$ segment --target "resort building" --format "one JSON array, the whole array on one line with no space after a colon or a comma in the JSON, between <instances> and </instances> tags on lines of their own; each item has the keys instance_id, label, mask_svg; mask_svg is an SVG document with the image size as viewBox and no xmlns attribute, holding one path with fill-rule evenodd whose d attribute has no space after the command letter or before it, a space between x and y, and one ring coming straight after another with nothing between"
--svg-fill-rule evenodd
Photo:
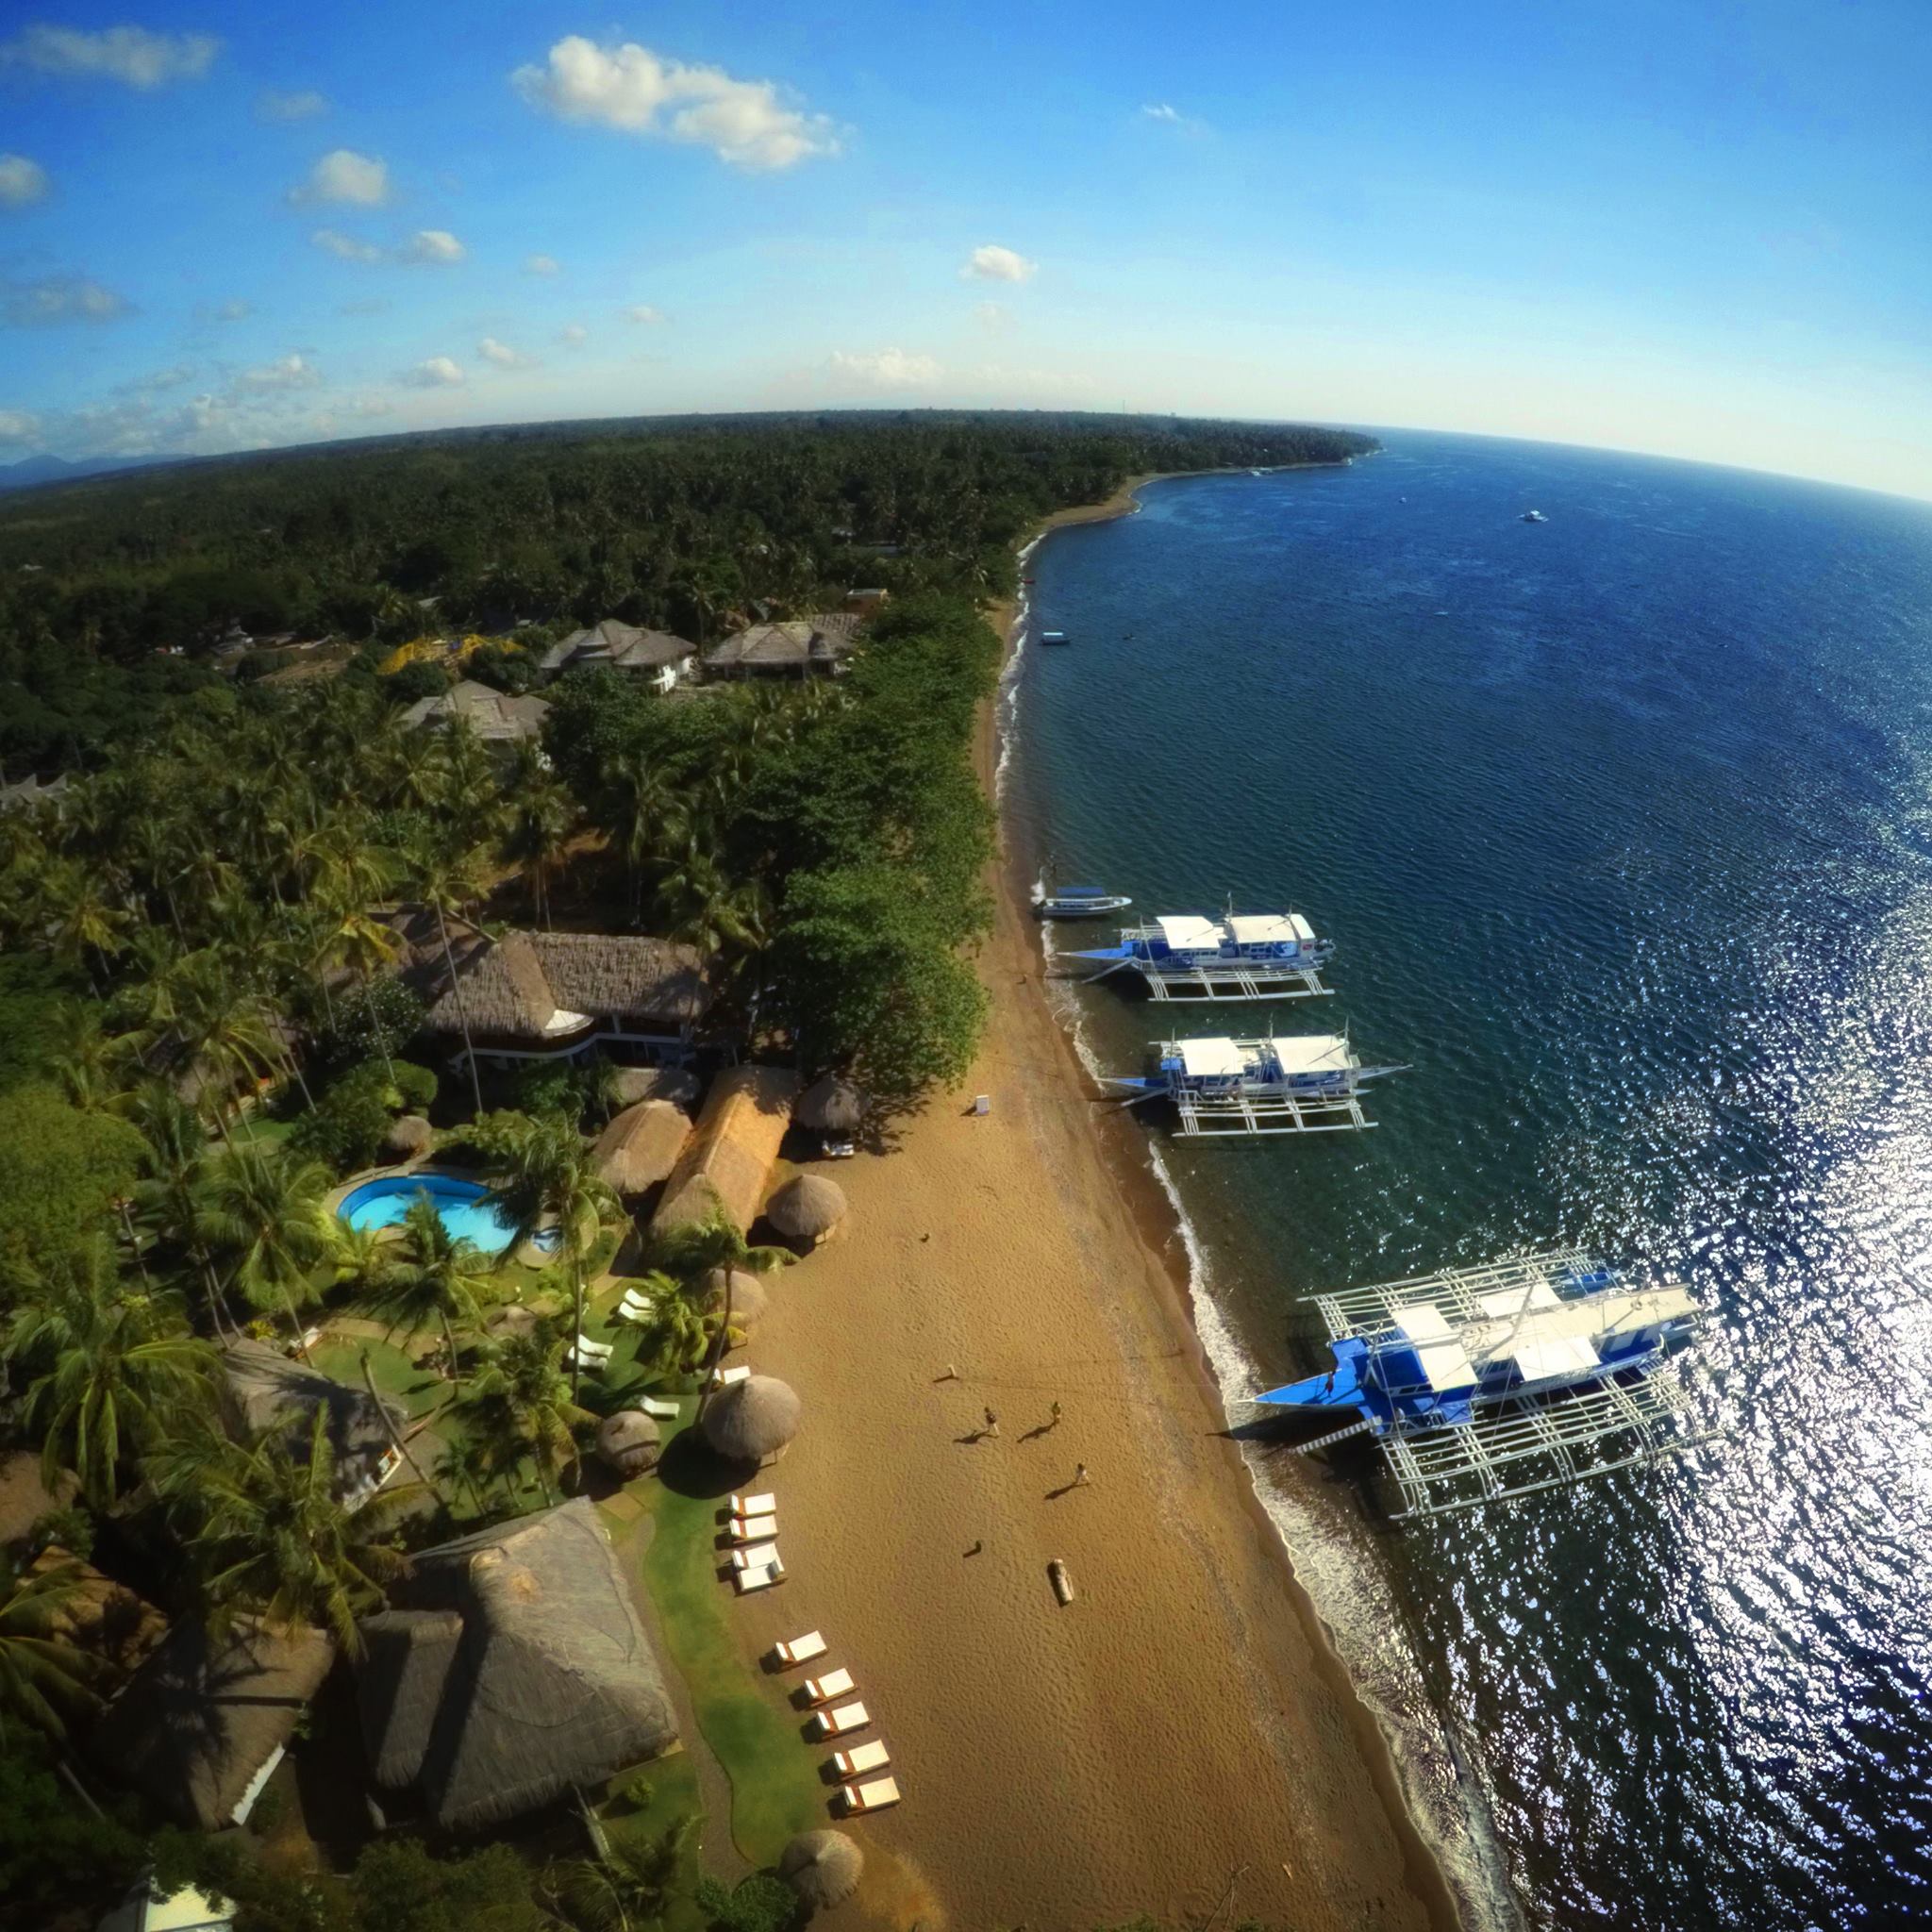
<instances>
[{"instance_id":1,"label":"resort building","mask_svg":"<svg viewBox=\"0 0 1932 1932\"><path fill-rule=\"evenodd\" d=\"M535 1515L416 1554L408 1575L391 1591L392 1607L360 1623L366 1652L357 1667L357 1696L372 1775L385 1814L425 1817L446 1830L476 1829L517 1816L661 1754L677 1740L675 1711L624 1571L589 1499L579 1497Z\"/></svg>"},{"instance_id":2,"label":"resort building","mask_svg":"<svg viewBox=\"0 0 1932 1932\"><path fill-rule=\"evenodd\" d=\"M532 695L511 696L474 679L463 679L444 693L419 700L403 713L404 722L408 725L435 729L443 727L456 718L466 722L483 742L493 747L509 747L522 741L539 739L549 708L547 701Z\"/></svg>"},{"instance_id":3,"label":"resort building","mask_svg":"<svg viewBox=\"0 0 1932 1932\"><path fill-rule=\"evenodd\" d=\"M307 1454L318 1408L327 1411L327 1437L334 1457L337 1491L353 1509L370 1499L394 1473L401 1460L394 1442L409 1424L407 1414L391 1405L379 1405L364 1391L340 1383L307 1363L291 1359L265 1342L243 1339L222 1350L223 1402L227 1426L239 1436L252 1439L281 1431L298 1455Z\"/></svg>"},{"instance_id":4,"label":"resort building","mask_svg":"<svg viewBox=\"0 0 1932 1932\"><path fill-rule=\"evenodd\" d=\"M748 1230L759 1212L798 1092L799 1078L786 1068L744 1064L721 1073L713 1083L693 1132L667 1179L651 1224L654 1235L703 1222L721 1210L741 1230Z\"/></svg>"},{"instance_id":5,"label":"resort building","mask_svg":"<svg viewBox=\"0 0 1932 1932\"><path fill-rule=\"evenodd\" d=\"M711 679L793 678L840 675L854 646L855 633L863 617L852 612L825 612L796 620L753 624L703 654L705 676Z\"/></svg>"},{"instance_id":6,"label":"resort building","mask_svg":"<svg viewBox=\"0 0 1932 1932\"><path fill-rule=\"evenodd\" d=\"M701 953L691 946L642 936L510 931L497 940L458 922L450 922L450 955L457 972L454 987L433 913L415 909L392 921L407 941L413 963L405 972L431 1002L424 1025L458 1065L466 1058L465 1029L480 1061L506 1066L529 1060L569 1058L601 1046L614 1058L647 1063L688 1060L698 1027L713 1001Z\"/></svg>"},{"instance_id":7,"label":"resort building","mask_svg":"<svg viewBox=\"0 0 1932 1932\"><path fill-rule=\"evenodd\" d=\"M607 667L647 680L663 691L693 675L698 648L688 641L667 633L630 625L615 619L607 619L592 626L577 630L552 646L541 660L542 672L553 676L576 668Z\"/></svg>"},{"instance_id":8,"label":"resort building","mask_svg":"<svg viewBox=\"0 0 1932 1932\"><path fill-rule=\"evenodd\" d=\"M241 1616L219 1637L192 1617L180 1622L104 1713L92 1739L95 1759L142 1790L161 1809L183 1825L208 1831L244 1822L334 1660L335 1645L325 1633L309 1627L277 1631L255 1617Z\"/></svg>"}]
</instances>

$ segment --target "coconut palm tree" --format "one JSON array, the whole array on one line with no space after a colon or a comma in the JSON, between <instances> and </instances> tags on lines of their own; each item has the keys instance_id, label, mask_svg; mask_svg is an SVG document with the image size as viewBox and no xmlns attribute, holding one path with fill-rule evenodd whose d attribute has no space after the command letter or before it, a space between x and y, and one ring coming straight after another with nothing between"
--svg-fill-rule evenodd
<instances>
[{"instance_id":1,"label":"coconut palm tree","mask_svg":"<svg viewBox=\"0 0 1932 1932\"><path fill-rule=\"evenodd\" d=\"M633 917L637 917L641 908L643 867L662 848L679 818L672 791L663 777L641 750L629 747L608 758L599 770L593 803L594 822L625 858Z\"/></svg>"},{"instance_id":2,"label":"coconut palm tree","mask_svg":"<svg viewBox=\"0 0 1932 1932\"><path fill-rule=\"evenodd\" d=\"M208 1139L200 1116L163 1081L151 1080L139 1089L130 1105L130 1119L147 1143L146 1174L135 1184L134 1208L139 1223L173 1250L187 1257L202 1282L210 1325L225 1338L234 1325L203 1227Z\"/></svg>"},{"instance_id":3,"label":"coconut palm tree","mask_svg":"<svg viewBox=\"0 0 1932 1932\"><path fill-rule=\"evenodd\" d=\"M541 1890L564 1923L584 1932L625 1932L660 1924L677 1887L686 1845L700 1821L690 1816L655 1838L641 1841L633 1838L611 1839L602 1858L562 1861L547 1868L541 1881Z\"/></svg>"},{"instance_id":4,"label":"coconut palm tree","mask_svg":"<svg viewBox=\"0 0 1932 1932\"><path fill-rule=\"evenodd\" d=\"M79 1564L72 1562L24 1570L0 1554L0 1738L10 1722L22 1723L42 1733L58 1746L66 1742L69 1721L85 1718L99 1707L100 1700L91 1685L99 1668L95 1659L58 1635L61 1613L76 1595L83 1576Z\"/></svg>"},{"instance_id":5,"label":"coconut palm tree","mask_svg":"<svg viewBox=\"0 0 1932 1932\"><path fill-rule=\"evenodd\" d=\"M207 1395L213 1383L214 1357L208 1345L187 1333L167 1298L123 1292L106 1237L95 1237L62 1271L38 1283L6 1344L8 1361L44 1365L26 1390L23 1417L42 1438L42 1482L51 1492L62 1469L73 1468L91 1505L104 1507L119 1496L128 1457L156 1440L182 1407Z\"/></svg>"},{"instance_id":6,"label":"coconut palm tree","mask_svg":"<svg viewBox=\"0 0 1932 1932\"><path fill-rule=\"evenodd\" d=\"M358 1292L357 1299L375 1318L387 1322L391 1338L399 1329L410 1334L433 1322L441 1325L457 1391L462 1385L456 1327L474 1328L481 1317L478 1285L491 1268L491 1260L472 1242L452 1237L430 1200L421 1195L409 1205L403 1225L403 1239L384 1257L384 1263Z\"/></svg>"},{"instance_id":7,"label":"coconut palm tree","mask_svg":"<svg viewBox=\"0 0 1932 1932\"><path fill-rule=\"evenodd\" d=\"M239 1084L254 1085L279 1062L282 1052L266 1002L242 987L225 961L207 949L183 961L177 993L179 1015L176 1025L192 1066L202 1070L201 1090L223 1139L233 1143L226 1118L225 1096Z\"/></svg>"},{"instance_id":8,"label":"coconut palm tree","mask_svg":"<svg viewBox=\"0 0 1932 1932\"><path fill-rule=\"evenodd\" d=\"M93 869L64 858L46 868L41 879L41 892L51 919L53 949L57 958L68 967L83 971L97 997L106 998L107 986L99 966L124 951L129 918Z\"/></svg>"},{"instance_id":9,"label":"coconut palm tree","mask_svg":"<svg viewBox=\"0 0 1932 1932\"><path fill-rule=\"evenodd\" d=\"M502 848L503 856L520 867L529 894L533 916L541 921L545 930L550 929L549 881L563 857L575 827L576 812L571 794L555 777L541 748L526 740L516 746L516 761L507 794L507 826Z\"/></svg>"},{"instance_id":10,"label":"coconut palm tree","mask_svg":"<svg viewBox=\"0 0 1932 1932\"><path fill-rule=\"evenodd\" d=\"M507 1339L475 1379L469 1392L455 1411L474 1439L489 1446L491 1472L500 1480L511 1479L522 1457L529 1457L546 1504L555 1500L557 1476L564 1466L575 1471L580 1459L575 1429L591 1419L576 1403L561 1371L562 1341L541 1327L536 1333Z\"/></svg>"},{"instance_id":11,"label":"coconut palm tree","mask_svg":"<svg viewBox=\"0 0 1932 1932\"><path fill-rule=\"evenodd\" d=\"M793 1263L797 1257L784 1247L751 1244L728 1214L719 1208L704 1221L686 1225L658 1238L655 1257L661 1268L680 1283L686 1295L708 1295L705 1283L714 1271L722 1271L724 1289L710 1358L699 1396L699 1415L708 1405L717 1368L729 1342L732 1310L732 1277L737 1271L761 1274Z\"/></svg>"},{"instance_id":12,"label":"coconut palm tree","mask_svg":"<svg viewBox=\"0 0 1932 1932\"><path fill-rule=\"evenodd\" d=\"M478 858L474 850L449 851L424 845L407 856L415 892L434 911L465 1044L465 1058L471 1080L475 1112L480 1116L484 1109L479 1076L460 975L458 972L448 932L447 917L482 896L487 885L481 874Z\"/></svg>"},{"instance_id":13,"label":"coconut palm tree","mask_svg":"<svg viewBox=\"0 0 1932 1932\"><path fill-rule=\"evenodd\" d=\"M597 1174L592 1150L570 1122L539 1115L496 1164L504 1201L516 1224L519 1239L526 1239L541 1225L552 1224L571 1277L576 1335L583 1334L586 1259L606 1220L623 1212L615 1192ZM581 1365L573 1349L572 1399L575 1402L580 1391Z\"/></svg>"},{"instance_id":14,"label":"coconut palm tree","mask_svg":"<svg viewBox=\"0 0 1932 1932\"><path fill-rule=\"evenodd\" d=\"M318 1163L291 1158L258 1145L234 1146L208 1166L199 1224L211 1246L230 1259L230 1282L258 1308L279 1299L304 1359L308 1354L297 1308L316 1298L311 1273L325 1257L326 1247L322 1204L328 1178Z\"/></svg>"}]
</instances>

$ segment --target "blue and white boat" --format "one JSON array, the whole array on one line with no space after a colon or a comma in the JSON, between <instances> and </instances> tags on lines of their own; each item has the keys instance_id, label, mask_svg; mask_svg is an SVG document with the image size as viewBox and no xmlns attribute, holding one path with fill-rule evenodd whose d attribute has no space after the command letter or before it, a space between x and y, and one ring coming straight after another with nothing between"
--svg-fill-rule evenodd
<instances>
[{"instance_id":1,"label":"blue and white boat","mask_svg":"<svg viewBox=\"0 0 1932 1932\"><path fill-rule=\"evenodd\" d=\"M1334 1368L1256 1396L1265 1410L1344 1424L1302 1446L1302 1454L1359 1435L1378 1440L1405 1504L1398 1516L1433 1515L1563 1485L1671 1454L1710 1437L1682 1431L1674 1378L1658 1374L1694 1337L1706 1313L1681 1282L1637 1285L1576 1249L1556 1249L1499 1262L1311 1297L1329 1331Z\"/></svg>"},{"instance_id":2,"label":"blue and white boat","mask_svg":"<svg viewBox=\"0 0 1932 1932\"><path fill-rule=\"evenodd\" d=\"M1031 903L1036 916L1044 919L1072 920L1095 918L1128 908L1132 904L1131 897L1108 892L1104 888L1089 885L1048 886L1046 874L1043 871L1031 887Z\"/></svg>"},{"instance_id":3,"label":"blue and white boat","mask_svg":"<svg viewBox=\"0 0 1932 1932\"><path fill-rule=\"evenodd\" d=\"M1210 1038L1154 1042L1145 1074L1113 1078L1107 1083L1124 1092L1130 1106L1161 1099L1173 1103L1182 1133L1189 1136L1260 1135L1363 1129L1373 1124L1362 1112L1358 1094L1366 1083L1406 1067L1363 1067L1345 1035L1292 1035L1250 1039Z\"/></svg>"},{"instance_id":4,"label":"blue and white boat","mask_svg":"<svg viewBox=\"0 0 1932 1932\"><path fill-rule=\"evenodd\" d=\"M1233 914L1216 920L1195 915L1162 915L1149 924L1123 929L1116 946L1076 952L1071 958L1096 962L1103 970L1091 975L1088 984L1124 970L1140 974L1155 1000L1236 1001L1328 996L1333 991L1321 983L1319 973L1335 952L1332 941L1318 938L1308 922L1298 913Z\"/></svg>"}]
</instances>

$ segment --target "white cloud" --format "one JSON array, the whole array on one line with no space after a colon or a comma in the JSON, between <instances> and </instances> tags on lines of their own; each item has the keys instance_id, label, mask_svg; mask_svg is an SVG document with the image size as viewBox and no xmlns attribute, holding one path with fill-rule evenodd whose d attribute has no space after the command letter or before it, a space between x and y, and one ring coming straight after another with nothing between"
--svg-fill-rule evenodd
<instances>
[{"instance_id":1,"label":"white cloud","mask_svg":"<svg viewBox=\"0 0 1932 1932\"><path fill-rule=\"evenodd\" d=\"M127 25L92 32L42 25L31 25L16 39L0 47L0 61L26 66L44 74L108 78L141 90L150 90L178 79L195 79L205 75L222 45L218 37L203 34L159 34Z\"/></svg>"},{"instance_id":2,"label":"white cloud","mask_svg":"<svg viewBox=\"0 0 1932 1932\"><path fill-rule=\"evenodd\" d=\"M436 356L420 362L403 375L402 380L413 387L429 388L461 386L465 380L464 371L448 356Z\"/></svg>"},{"instance_id":3,"label":"white cloud","mask_svg":"<svg viewBox=\"0 0 1932 1932\"><path fill-rule=\"evenodd\" d=\"M392 413L393 405L385 398L375 395L365 395L358 398L349 407L348 412L355 416L368 418L386 416Z\"/></svg>"},{"instance_id":4,"label":"white cloud","mask_svg":"<svg viewBox=\"0 0 1932 1932\"><path fill-rule=\"evenodd\" d=\"M39 419L30 412L0 409L0 444L26 442L34 438L39 428Z\"/></svg>"},{"instance_id":5,"label":"white cloud","mask_svg":"<svg viewBox=\"0 0 1932 1932\"><path fill-rule=\"evenodd\" d=\"M525 272L534 275L552 276L560 273L560 265L556 258L548 255L540 253L528 256L524 262Z\"/></svg>"},{"instance_id":6,"label":"white cloud","mask_svg":"<svg viewBox=\"0 0 1932 1932\"><path fill-rule=\"evenodd\" d=\"M314 245L343 259L363 262L375 262L385 258L385 252L382 248L331 229L319 229L312 234L311 241Z\"/></svg>"},{"instance_id":7,"label":"white cloud","mask_svg":"<svg viewBox=\"0 0 1932 1932\"><path fill-rule=\"evenodd\" d=\"M0 208L23 208L43 199L49 192L50 182L45 170L38 163L23 155L0 154Z\"/></svg>"},{"instance_id":8,"label":"white cloud","mask_svg":"<svg viewBox=\"0 0 1932 1932\"><path fill-rule=\"evenodd\" d=\"M718 68L670 61L634 42L602 46L575 34L558 41L549 50L546 66L524 65L513 72L510 82L528 103L571 121L599 125L624 132L705 146L729 164L752 171L783 170L810 156L837 154L840 146L828 117L785 106L774 82L736 80Z\"/></svg>"},{"instance_id":9,"label":"white cloud","mask_svg":"<svg viewBox=\"0 0 1932 1932\"><path fill-rule=\"evenodd\" d=\"M292 353L267 365L242 371L234 377L230 385L231 392L239 394L258 394L319 387L323 379L319 372L300 353Z\"/></svg>"},{"instance_id":10,"label":"white cloud","mask_svg":"<svg viewBox=\"0 0 1932 1932\"><path fill-rule=\"evenodd\" d=\"M390 185L386 161L340 147L318 158L306 181L290 190L287 197L292 205L339 204L368 207L382 206L390 197Z\"/></svg>"},{"instance_id":11,"label":"white cloud","mask_svg":"<svg viewBox=\"0 0 1932 1932\"><path fill-rule=\"evenodd\" d=\"M588 337L588 329L580 324L571 324L565 325L559 332L558 340L571 346L580 345Z\"/></svg>"},{"instance_id":12,"label":"white cloud","mask_svg":"<svg viewBox=\"0 0 1932 1932\"><path fill-rule=\"evenodd\" d=\"M1027 280L1036 273L1038 264L1009 248L994 244L987 244L974 249L960 272L962 278L992 280L1019 283Z\"/></svg>"},{"instance_id":13,"label":"white cloud","mask_svg":"<svg viewBox=\"0 0 1932 1932\"><path fill-rule=\"evenodd\" d=\"M623 312L625 320L634 324L646 325L661 324L664 320L662 312L653 306L646 304L638 304L627 307Z\"/></svg>"},{"instance_id":14,"label":"white cloud","mask_svg":"<svg viewBox=\"0 0 1932 1932\"><path fill-rule=\"evenodd\" d=\"M1011 313L1001 304L991 300L978 303L974 311L976 320L987 329L997 332L1010 326Z\"/></svg>"},{"instance_id":15,"label":"white cloud","mask_svg":"<svg viewBox=\"0 0 1932 1932\"><path fill-rule=\"evenodd\" d=\"M1144 105L1141 110L1143 115L1154 120L1171 124L1177 124L1184 118L1172 105L1165 103Z\"/></svg>"},{"instance_id":16,"label":"white cloud","mask_svg":"<svg viewBox=\"0 0 1932 1932\"><path fill-rule=\"evenodd\" d=\"M58 325L75 322L104 322L130 313L131 306L125 298L85 276L52 276L36 282L11 284L0 290L0 318L11 325L25 326Z\"/></svg>"},{"instance_id":17,"label":"white cloud","mask_svg":"<svg viewBox=\"0 0 1932 1932\"><path fill-rule=\"evenodd\" d=\"M478 344L478 354L486 360L500 368L514 368L534 366L535 359L494 338L486 336Z\"/></svg>"},{"instance_id":18,"label":"white cloud","mask_svg":"<svg viewBox=\"0 0 1932 1932\"><path fill-rule=\"evenodd\" d=\"M183 363L168 366L132 379L120 387L127 393L153 393L178 387L192 379L196 372L192 365Z\"/></svg>"},{"instance_id":19,"label":"white cloud","mask_svg":"<svg viewBox=\"0 0 1932 1932\"><path fill-rule=\"evenodd\" d=\"M930 356L909 354L893 347L871 353L833 352L828 363L835 375L857 382L863 387L891 389L920 386L937 381L941 374L941 365Z\"/></svg>"},{"instance_id":20,"label":"white cloud","mask_svg":"<svg viewBox=\"0 0 1932 1932\"><path fill-rule=\"evenodd\" d=\"M287 92L266 90L258 96L256 109L258 118L264 121L288 123L314 118L328 111L330 102L320 92L312 89Z\"/></svg>"},{"instance_id":21,"label":"white cloud","mask_svg":"<svg viewBox=\"0 0 1932 1932\"><path fill-rule=\"evenodd\" d=\"M463 244L448 230L418 230L409 242L400 251L398 258L406 262L439 264L452 264L464 258L466 252Z\"/></svg>"},{"instance_id":22,"label":"white cloud","mask_svg":"<svg viewBox=\"0 0 1932 1932\"><path fill-rule=\"evenodd\" d=\"M212 312L214 320L220 323L232 323L246 319L253 311L252 304L238 298L226 301L217 306Z\"/></svg>"}]
</instances>

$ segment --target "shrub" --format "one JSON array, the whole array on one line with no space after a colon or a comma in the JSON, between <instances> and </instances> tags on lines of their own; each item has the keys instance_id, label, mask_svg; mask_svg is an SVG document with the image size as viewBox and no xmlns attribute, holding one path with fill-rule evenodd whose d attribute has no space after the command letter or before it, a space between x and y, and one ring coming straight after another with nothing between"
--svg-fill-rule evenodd
<instances>
[{"instance_id":1,"label":"shrub","mask_svg":"<svg viewBox=\"0 0 1932 1932\"><path fill-rule=\"evenodd\" d=\"M322 1161L337 1174L345 1174L372 1165L380 1155L391 1118L391 1089L381 1062L368 1062L350 1071L333 1084L313 1111L297 1120L289 1137L291 1146L301 1155Z\"/></svg>"},{"instance_id":2,"label":"shrub","mask_svg":"<svg viewBox=\"0 0 1932 1932\"><path fill-rule=\"evenodd\" d=\"M95 1524L89 1511L75 1505L46 1511L33 1522L28 1532L28 1544L36 1555L54 1545L84 1562L92 1556L95 1540Z\"/></svg>"},{"instance_id":3,"label":"shrub","mask_svg":"<svg viewBox=\"0 0 1932 1932\"><path fill-rule=\"evenodd\" d=\"M425 1008L422 999L398 980L382 977L365 988L348 989L335 998L334 1024L324 1028L318 1040L319 1058L326 1067L344 1069L387 1052L392 1057L419 1032Z\"/></svg>"},{"instance_id":4,"label":"shrub","mask_svg":"<svg viewBox=\"0 0 1932 1932\"><path fill-rule=\"evenodd\" d=\"M766 1873L753 1874L729 1891L720 1881L708 1875L698 1880L695 1901L714 1932L785 1932L803 1919L801 1901L783 1881Z\"/></svg>"},{"instance_id":5,"label":"shrub","mask_svg":"<svg viewBox=\"0 0 1932 1932\"><path fill-rule=\"evenodd\" d=\"M439 1091L438 1076L429 1069L411 1062L394 1061L395 1089L399 1104L406 1111L425 1112L433 1106Z\"/></svg>"}]
</instances>

